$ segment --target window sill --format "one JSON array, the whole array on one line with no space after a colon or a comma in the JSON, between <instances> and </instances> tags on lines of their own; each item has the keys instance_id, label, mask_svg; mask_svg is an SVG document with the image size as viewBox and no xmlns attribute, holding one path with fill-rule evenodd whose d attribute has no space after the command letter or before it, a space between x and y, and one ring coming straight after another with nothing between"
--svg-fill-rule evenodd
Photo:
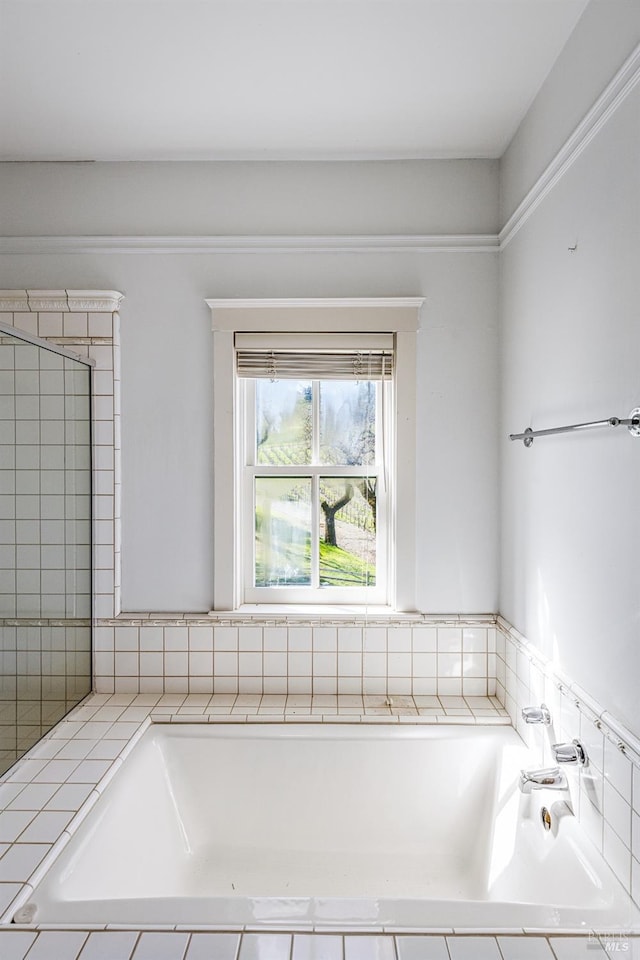
<instances>
[{"instance_id":1,"label":"window sill","mask_svg":"<svg viewBox=\"0 0 640 960\"><path fill-rule=\"evenodd\" d=\"M275 617L297 619L329 620L344 619L348 620L359 619L405 619L414 620L421 615L416 612L400 612L387 605L343 604L244 604L232 611L210 611L208 615L212 618L245 618L268 619Z\"/></svg>"}]
</instances>

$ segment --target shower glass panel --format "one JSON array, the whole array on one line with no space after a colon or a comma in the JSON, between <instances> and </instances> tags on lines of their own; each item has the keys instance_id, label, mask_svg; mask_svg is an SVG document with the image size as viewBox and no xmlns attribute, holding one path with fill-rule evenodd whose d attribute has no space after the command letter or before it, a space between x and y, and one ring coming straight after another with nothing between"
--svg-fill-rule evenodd
<instances>
[{"instance_id":1,"label":"shower glass panel","mask_svg":"<svg viewBox=\"0 0 640 960\"><path fill-rule=\"evenodd\" d=\"M0 774L7 769L91 690L91 471L90 366L42 343L0 328Z\"/></svg>"}]
</instances>

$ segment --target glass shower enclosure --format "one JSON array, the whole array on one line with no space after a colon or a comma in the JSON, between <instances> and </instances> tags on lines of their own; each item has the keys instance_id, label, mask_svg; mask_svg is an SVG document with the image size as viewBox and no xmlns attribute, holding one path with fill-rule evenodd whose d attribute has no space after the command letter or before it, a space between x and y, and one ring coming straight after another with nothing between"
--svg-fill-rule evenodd
<instances>
[{"instance_id":1,"label":"glass shower enclosure","mask_svg":"<svg viewBox=\"0 0 640 960\"><path fill-rule=\"evenodd\" d=\"M0 324L0 775L91 691L91 363L77 358L62 348Z\"/></svg>"}]
</instances>

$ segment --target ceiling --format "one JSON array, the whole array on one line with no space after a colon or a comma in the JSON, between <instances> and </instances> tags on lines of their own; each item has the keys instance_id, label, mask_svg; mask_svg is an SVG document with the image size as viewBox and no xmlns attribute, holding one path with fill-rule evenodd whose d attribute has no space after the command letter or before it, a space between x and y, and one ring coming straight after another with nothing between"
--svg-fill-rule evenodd
<instances>
[{"instance_id":1,"label":"ceiling","mask_svg":"<svg viewBox=\"0 0 640 960\"><path fill-rule=\"evenodd\" d=\"M571 32L588 0L0 0L0 160L393 159L501 156Z\"/></svg>"}]
</instances>

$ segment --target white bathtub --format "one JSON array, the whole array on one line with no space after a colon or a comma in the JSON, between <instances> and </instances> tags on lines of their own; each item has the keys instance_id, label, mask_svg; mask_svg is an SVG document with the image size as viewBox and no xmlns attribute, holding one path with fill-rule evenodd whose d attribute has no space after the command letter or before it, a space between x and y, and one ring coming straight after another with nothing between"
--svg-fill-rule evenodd
<instances>
[{"instance_id":1,"label":"white bathtub","mask_svg":"<svg viewBox=\"0 0 640 960\"><path fill-rule=\"evenodd\" d=\"M530 761L512 728L419 726L154 724L149 727L37 887L30 901L35 923L91 923L305 925L333 924L398 928L434 927L630 929L639 919L628 897L571 815L558 819L557 831L544 832L539 809L562 800L565 794L536 792L525 798L516 787L519 768Z\"/></svg>"}]
</instances>

